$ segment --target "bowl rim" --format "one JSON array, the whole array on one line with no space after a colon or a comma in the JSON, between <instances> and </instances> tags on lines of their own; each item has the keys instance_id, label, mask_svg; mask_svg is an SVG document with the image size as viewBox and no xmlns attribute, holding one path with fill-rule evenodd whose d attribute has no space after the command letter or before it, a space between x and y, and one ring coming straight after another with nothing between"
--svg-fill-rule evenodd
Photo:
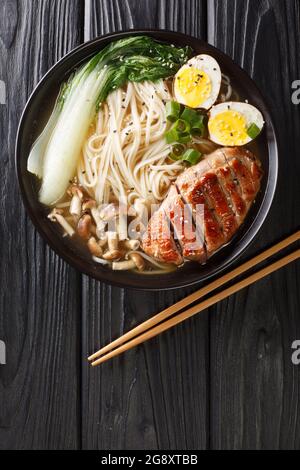
<instances>
[{"instance_id":1,"label":"bowl rim","mask_svg":"<svg viewBox=\"0 0 300 470\"><path fill-rule=\"evenodd\" d=\"M268 214L273 201L277 186L279 161L279 147L278 132L267 100L256 83L245 70L228 55L205 40L184 33L163 29L131 29L109 33L99 36L75 47L56 62L43 76L34 88L27 100L20 118L16 136L15 155L15 169L23 203L35 228L41 236L55 253L80 273L107 284L123 288L146 291L156 291L171 290L198 285L222 272L232 265L253 242L261 228ZM68 59L85 50L89 50L92 46L110 40L114 41L127 36L143 34L151 36L152 32L157 40L169 42L171 41L163 36L173 36L175 41L196 41L232 62L235 67L251 81L252 85L263 104L268 114L268 124L272 133L273 145L273 155L271 160L268 144L268 161L273 163L269 167L268 179L260 205L250 225L239 241L239 246L233 254L229 255L229 259L217 266L209 273L203 274L199 271L200 279L188 280L188 277L182 277L180 281L169 285L162 282L165 274L156 279L160 285L146 285L147 280L155 278L149 275L138 275L145 280L145 285L136 285L132 282L126 282L126 273L123 282L105 277L105 271L93 271L87 267L78 266L79 257L71 256L55 244L41 226L40 221L31 205L26 193L21 170L21 156L20 141L27 112L39 90L60 65ZM87 59L91 54L87 54L83 61ZM265 137L269 145L269 136Z\"/></svg>"}]
</instances>

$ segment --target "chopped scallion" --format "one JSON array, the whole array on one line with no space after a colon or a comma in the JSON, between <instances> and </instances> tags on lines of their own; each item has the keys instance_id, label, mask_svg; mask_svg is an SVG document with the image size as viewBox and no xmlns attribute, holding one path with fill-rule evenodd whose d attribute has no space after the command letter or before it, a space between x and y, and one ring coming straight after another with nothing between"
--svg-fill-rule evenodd
<instances>
[{"instance_id":1,"label":"chopped scallion","mask_svg":"<svg viewBox=\"0 0 300 470\"><path fill-rule=\"evenodd\" d=\"M166 117L170 122L174 122L179 118L181 111L181 107L180 103L173 101L169 101L166 105Z\"/></svg>"},{"instance_id":2,"label":"chopped scallion","mask_svg":"<svg viewBox=\"0 0 300 470\"><path fill-rule=\"evenodd\" d=\"M172 149L172 153L175 155L180 156L182 155L185 149L185 146L181 144L177 144L173 145Z\"/></svg>"},{"instance_id":3,"label":"chopped scallion","mask_svg":"<svg viewBox=\"0 0 300 470\"><path fill-rule=\"evenodd\" d=\"M181 132L176 129L177 128L172 127L165 135L167 143L176 143L174 142L181 143L186 143L190 141L191 139L191 135L187 132Z\"/></svg>"},{"instance_id":4,"label":"chopped scallion","mask_svg":"<svg viewBox=\"0 0 300 470\"><path fill-rule=\"evenodd\" d=\"M182 160L186 161L192 165L197 164L200 159L202 155L198 150L192 149L187 149L182 156Z\"/></svg>"},{"instance_id":5,"label":"chopped scallion","mask_svg":"<svg viewBox=\"0 0 300 470\"><path fill-rule=\"evenodd\" d=\"M247 129L247 133L248 135L251 139L255 139L260 133L260 129L259 128L255 123L251 123L249 127Z\"/></svg>"},{"instance_id":6,"label":"chopped scallion","mask_svg":"<svg viewBox=\"0 0 300 470\"><path fill-rule=\"evenodd\" d=\"M185 107L181 115L181 118L191 123L198 119L199 114L194 110L190 108L186 107Z\"/></svg>"},{"instance_id":7,"label":"chopped scallion","mask_svg":"<svg viewBox=\"0 0 300 470\"><path fill-rule=\"evenodd\" d=\"M188 133L190 130L190 124L186 121L182 119L179 119L174 123L173 128L175 129L179 132Z\"/></svg>"}]
</instances>

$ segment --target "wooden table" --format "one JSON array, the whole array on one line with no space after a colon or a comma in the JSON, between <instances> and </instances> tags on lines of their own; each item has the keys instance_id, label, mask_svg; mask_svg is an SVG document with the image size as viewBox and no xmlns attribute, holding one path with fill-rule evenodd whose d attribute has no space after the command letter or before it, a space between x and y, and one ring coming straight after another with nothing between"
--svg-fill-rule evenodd
<instances>
[{"instance_id":1,"label":"wooden table","mask_svg":"<svg viewBox=\"0 0 300 470\"><path fill-rule=\"evenodd\" d=\"M149 316L186 295L192 289L154 293L135 292L101 284L75 271L54 254L35 231L22 205L14 169L14 147L18 122L27 98L43 74L61 57L80 43L109 32L132 28L158 28L176 30L205 39L227 53L250 73L262 90L274 115L281 143L279 184L274 203L264 226L244 257L248 257L299 227L300 189L300 117L299 108L291 102L292 82L300 78L300 13L298 0L2 0L0 4L0 79L6 83L6 105L0 105L0 241L0 338L7 344L7 364L0 366L0 449L231 449L300 448L300 368L291 363L291 343L300 337L299 263L291 265L146 344L96 369L89 368L85 357L97 347L109 341Z\"/></svg>"}]
</instances>

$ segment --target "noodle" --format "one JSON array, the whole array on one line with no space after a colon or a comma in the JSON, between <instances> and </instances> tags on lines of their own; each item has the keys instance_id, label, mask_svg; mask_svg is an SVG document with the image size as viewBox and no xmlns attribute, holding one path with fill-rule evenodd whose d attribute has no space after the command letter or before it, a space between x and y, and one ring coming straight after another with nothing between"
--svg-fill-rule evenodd
<instances>
[{"instance_id":1,"label":"noodle","mask_svg":"<svg viewBox=\"0 0 300 470\"><path fill-rule=\"evenodd\" d=\"M99 111L92 129L83 149L82 156L77 171L77 177L80 184L87 189L90 195L95 198L98 205L121 199L131 205L137 197L141 199L147 204L163 200L166 193L171 183L183 169L182 163L171 161L168 157L171 148L166 142L164 136L167 129L165 110L165 100L170 100L171 96L167 87L161 79L159 82L128 83L124 91L119 89L111 93Z\"/></svg>"}]
</instances>

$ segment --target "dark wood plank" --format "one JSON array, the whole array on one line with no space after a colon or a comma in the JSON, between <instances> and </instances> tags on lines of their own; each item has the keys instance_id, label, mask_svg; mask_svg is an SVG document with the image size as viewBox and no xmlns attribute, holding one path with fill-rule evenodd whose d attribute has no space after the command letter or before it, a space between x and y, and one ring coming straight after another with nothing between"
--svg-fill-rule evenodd
<instances>
[{"instance_id":1,"label":"dark wood plank","mask_svg":"<svg viewBox=\"0 0 300 470\"><path fill-rule=\"evenodd\" d=\"M83 357L83 447L97 449L143 449L159 448L184 449L205 448L207 444L207 338L207 316L202 316L194 319L133 351L96 369L89 369ZM154 28L173 29L205 38L206 24L206 2L193 0L126 0L92 0L86 2L85 40L109 32L131 28ZM139 322L185 295L187 291L160 293L145 293L119 289L99 284L85 277L83 281L83 356L121 334Z\"/></svg>"},{"instance_id":2,"label":"dark wood plank","mask_svg":"<svg viewBox=\"0 0 300 470\"><path fill-rule=\"evenodd\" d=\"M21 200L15 175L14 162L14 147L18 122L27 98L38 81L54 62L81 41L81 4L80 0L50 1L5 0L0 3L0 79L6 83L7 105L0 105L0 139L1 143L0 176L1 195L0 200L0 277L1 281L0 298L0 338L7 343L7 364L0 367L0 449L73 449L79 447L79 368L78 326L80 301L79 276L50 250L36 233L26 215Z\"/></svg>"},{"instance_id":3,"label":"dark wood plank","mask_svg":"<svg viewBox=\"0 0 300 470\"><path fill-rule=\"evenodd\" d=\"M258 448L300 448L300 416L298 408L300 385L299 371L291 363L291 343L300 337L299 263L288 267L218 305L211 313L211 444L213 448ZM275 200L267 220L247 255L255 252L279 239L299 227L300 192L299 188L300 161L298 157L298 148L300 137L300 121L299 108L291 103L291 83L300 77L300 27L299 4L297 0L288 0L284 2L256 0L213 0L208 3L208 40L230 55L251 74L268 100L278 128L281 146L279 182Z\"/></svg>"}]
</instances>

